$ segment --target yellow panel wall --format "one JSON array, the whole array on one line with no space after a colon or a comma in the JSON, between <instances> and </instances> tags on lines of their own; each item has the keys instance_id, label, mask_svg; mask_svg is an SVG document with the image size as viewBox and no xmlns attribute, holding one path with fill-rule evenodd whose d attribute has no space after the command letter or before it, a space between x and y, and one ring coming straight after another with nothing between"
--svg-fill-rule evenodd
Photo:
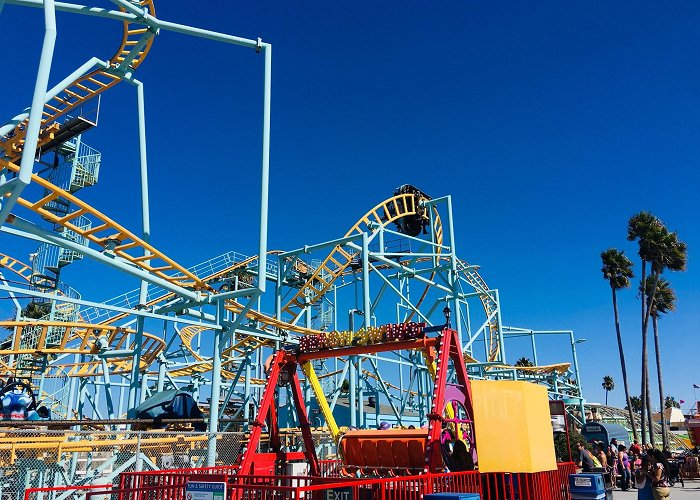
<instances>
[{"instance_id":1,"label":"yellow panel wall","mask_svg":"<svg viewBox=\"0 0 700 500\"><path fill-rule=\"evenodd\" d=\"M509 381L471 380L479 471L484 472L536 472L556 469L556 462L547 392L545 387L526 382Z\"/></svg>"}]
</instances>

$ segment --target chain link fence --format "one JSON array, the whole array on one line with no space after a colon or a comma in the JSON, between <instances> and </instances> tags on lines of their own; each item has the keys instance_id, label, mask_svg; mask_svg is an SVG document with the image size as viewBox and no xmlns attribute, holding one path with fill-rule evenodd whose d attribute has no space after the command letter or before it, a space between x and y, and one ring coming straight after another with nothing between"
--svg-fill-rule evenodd
<instances>
[{"instance_id":1,"label":"chain link fence","mask_svg":"<svg viewBox=\"0 0 700 500\"><path fill-rule=\"evenodd\" d=\"M198 432L149 431L60 431L14 430L0 433L0 500L22 499L25 490L31 488L94 485L99 484L116 484L120 473L126 471L154 470L206 466L210 434ZM216 433L212 442L216 447L216 465L226 465L234 463L240 454L246 435L241 432Z\"/></svg>"},{"instance_id":2,"label":"chain link fence","mask_svg":"<svg viewBox=\"0 0 700 500\"><path fill-rule=\"evenodd\" d=\"M125 430L103 431L77 431L21 430L0 431L0 500L22 500L27 488L62 487L76 487L98 485L118 484L120 473L125 472L200 467L206 466L210 442L216 447L215 466L223 466L234 464L245 446L248 434L244 432L220 432L213 435L205 432L171 431L133 431ZM335 445L329 434L324 432L314 432L314 443L320 460L335 458ZM285 451L301 450L303 446L301 435L296 429L280 433ZM46 499L59 500L72 497L47 493ZM265 435L258 449L265 452Z\"/></svg>"}]
</instances>

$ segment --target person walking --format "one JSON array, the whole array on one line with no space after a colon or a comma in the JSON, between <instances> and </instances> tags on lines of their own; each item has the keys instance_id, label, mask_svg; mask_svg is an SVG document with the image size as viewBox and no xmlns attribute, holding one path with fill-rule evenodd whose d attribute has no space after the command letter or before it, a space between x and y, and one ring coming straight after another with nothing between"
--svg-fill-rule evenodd
<instances>
[{"instance_id":1,"label":"person walking","mask_svg":"<svg viewBox=\"0 0 700 500\"><path fill-rule=\"evenodd\" d=\"M616 456L618 452L618 445L617 440L616 438L612 438L610 441L610 447L612 451Z\"/></svg>"},{"instance_id":2,"label":"person walking","mask_svg":"<svg viewBox=\"0 0 700 500\"><path fill-rule=\"evenodd\" d=\"M607 450L606 456L607 454L607 462L611 470L611 481L614 487L617 485L617 452L613 452L613 447L609 444Z\"/></svg>"},{"instance_id":3,"label":"person walking","mask_svg":"<svg viewBox=\"0 0 700 500\"><path fill-rule=\"evenodd\" d=\"M650 454L650 463L651 465L649 474L652 485L652 493L654 500L662 500L670 497L670 486L669 477L670 465L667 459L661 451L654 449Z\"/></svg>"},{"instance_id":4,"label":"person walking","mask_svg":"<svg viewBox=\"0 0 700 500\"><path fill-rule=\"evenodd\" d=\"M631 475L629 457L626 451L626 447L623 445L618 445L618 474L621 480L621 488L624 492L629 489Z\"/></svg>"},{"instance_id":5,"label":"person walking","mask_svg":"<svg viewBox=\"0 0 700 500\"><path fill-rule=\"evenodd\" d=\"M637 500L653 500L652 487L652 482L649 476L649 461L647 455L643 454L640 459L640 464L635 469L635 486L638 493Z\"/></svg>"}]
</instances>

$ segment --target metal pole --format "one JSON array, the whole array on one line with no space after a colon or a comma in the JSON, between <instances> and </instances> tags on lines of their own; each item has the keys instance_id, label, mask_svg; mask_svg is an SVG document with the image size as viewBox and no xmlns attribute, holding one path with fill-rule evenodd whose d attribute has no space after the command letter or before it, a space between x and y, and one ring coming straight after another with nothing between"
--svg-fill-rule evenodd
<instances>
[{"instance_id":1,"label":"metal pole","mask_svg":"<svg viewBox=\"0 0 700 500\"><path fill-rule=\"evenodd\" d=\"M148 177L146 145L145 110L143 85L140 81L136 80L137 97L140 167L143 239L147 244L150 239L150 224L148 190ZM129 409L130 419L135 417L133 412L138 403L137 393L139 389L140 364L143 339L144 321L143 317L137 317L137 329L134 343L135 347L134 359L132 367L129 395ZM148 282L142 280L140 285L139 304L144 306L147 302ZM143 255L149 255L149 251L145 250Z\"/></svg>"},{"instance_id":2,"label":"metal pole","mask_svg":"<svg viewBox=\"0 0 700 500\"><path fill-rule=\"evenodd\" d=\"M349 371L348 375L349 379L349 399L350 421L350 427L357 427L357 408L356 410L357 402L356 381L355 356L349 356L348 359L349 367ZM352 308L349 312L349 330L354 333L354 316L355 310Z\"/></svg>"},{"instance_id":3,"label":"metal pole","mask_svg":"<svg viewBox=\"0 0 700 500\"><path fill-rule=\"evenodd\" d=\"M248 429L248 424L250 417L251 388L250 380L252 375L251 364L251 351L247 349L246 354L244 359L245 365L244 397L243 399L245 406L243 410L244 418L244 429Z\"/></svg>"},{"instance_id":4,"label":"metal pole","mask_svg":"<svg viewBox=\"0 0 700 500\"><path fill-rule=\"evenodd\" d=\"M459 342L462 339L461 310L459 306L459 283L457 265L457 258L453 218L453 213L451 200L451 196L446 196L447 206L448 226L450 234L450 266L449 281L452 292L452 303L453 325L456 325L456 330L458 334Z\"/></svg>"},{"instance_id":5,"label":"metal pole","mask_svg":"<svg viewBox=\"0 0 700 500\"><path fill-rule=\"evenodd\" d=\"M536 347L535 335L534 332L531 332L530 335L532 349L533 359L534 365L537 366L539 365Z\"/></svg>"},{"instance_id":6,"label":"metal pole","mask_svg":"<svg viewBox=\"0 0 700 500\"><path fill-rule=\"evenodd\" d=\"M5 220L9 214L23 190L31 181L41 123L44 102L51 68L57 32L54 0L43 0L44 9L45 31L29 117L22 158L16 184L13 189L11 194L0 207L0 226L4 224Z\"/></svg>"},{"instance_id":7,"label":"metal pole","mask_svg":"<svg viewBox=\"0 0 700 500\"><path fill-rule=\"evenodd\" d=\"M164 386L166 370L166 360L164 355L161 352L158 357L158 361L159 365L158 369L157 388L157 392L161 392L164 390Z\"/></svg>"},{"instance_id":8,"label":"metal pole","mask_svg":"<svg viewBox=\"0 0 700 500\"><path fill-rule=\"evenodd\" d=\"M218 431L219 421L219 402L221 382L221 371L222 367L221 350L222 330L216 330L214 333L212 359L213 364L212 369L212 379L210 403L209 414L209 437L207 455L207 466L211 467L215 466L217 453L216 446L217 442L216 435ZM222 300L217 303L217 324L220 325L225 319L225 305Z\"/></svg>"},{"instance_id":9,"label":"metal pole","mask_svg":"<svg viewBox=\"0 0 700 500\"><path fill-rule=\"evenodd\" d=\"M279 320L282 318L282 287L283 279L282 275L283 269L283 260L278 254L277 259L277 274L276 278L275 301L275 318ZM284 268L284 273L286 277L286 268Z\"/></svg>"},{"instance_id":10,"label":"metal pole","mask_svg":"<svg viewBox=\"0 0 700 500\"><path fill-rule=\"evenodd\" d=\"M261 293L265 293L266 285L267 234L268 212L269 167L270 137L271 89L271 68L272 48L270 44L263 44L258 40L259 45L264 51L265 60L263 110L262 155L261 191L260 208L260 226L259 241L258 264L258 288Z\"/></svg>"},{"instance_id":11,"label":"metal pole","mask_svg":"<svg viewBox=\"0 0 700 500\"><path fill-rule=\"evenodd\" d=\"M141 378L140 397L139 396L138 404L140 404L146 400L148 393L148 383L149 379L148 372L144 371Z\"/></svg>"},{"instance_id":12,"label":"metal pole","mask_svg":"<svg viewBox=\"0 0 700 500\"><path fill-rule=\"evenodd\" d=\"M106 359L102 358L101 363L103 374L104 386L106 397L107 410L109 419L114 419L114 409L111 391L109 371Z\"/></svg>"},{"instance_id":13,"label":"metal pole","mask_svg":"<svg viewBox=\"0 0 700 500\"><path fill-rule=\"evenodd\" d=\"M499 290L492 290L493 295L497 303L497 314L496 312L498 335L498 340L500 344L500 360L502 363L506 363L506 358L505 337L503 333L502 326L500 299Z\"/></svg>"},{"instance_id":14,"label":"metal pole","mask_svg":"<svg viewBox=\"0 0 700 500\"><path fill-rule=\"evenodd\" d=\"M576 342L574 338L574 331L569 331L570 339L576 380L578 387L579 392L578 396L579 400L581 415L581 422L585 424L586 423L584 401L582 395L582 390L579 370L576 350L575 346Z\"/></svg>"},{"instance_id":15,"label":"metal pole","mask_svg":"<svg viewBox=\"0 0 700 500\"><path fill-rule=\"evenodd\" d=\"M363 290L363 303L364 327L367 331L371 326L371 307L369 261L369 239L367 233L362 233L362 268ZM359 367L358 375L360 378L359 405L360 424L365 428L366 418L364 408L364 385L362 381L362 357L358 358Z\"/></svg>"}]
</instances>

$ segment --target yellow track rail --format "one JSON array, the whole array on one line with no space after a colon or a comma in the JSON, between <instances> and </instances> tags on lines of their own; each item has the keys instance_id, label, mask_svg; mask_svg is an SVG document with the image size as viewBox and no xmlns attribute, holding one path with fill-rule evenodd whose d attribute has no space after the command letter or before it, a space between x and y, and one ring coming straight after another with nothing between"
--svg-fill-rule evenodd
<instances>
[{"instance_id":1,"label":"yellow track rail","mask_svg":"<svg viewBox=\"0 0 700 500\"><path fill-rule=\"evenodd\" d=\"M15 259L8 255L0 253L0 268L6 268L23 278L28 282L30 281L32 273L32 268L29 266Z\"/></svg>"},{"instance_id":2,"label":"yellow track rail","mask_svg":"<svg viewBox=\"0 0 700 500\"><path fill-rule=\"evenodd\" d=\"M306 282L283 308L283 312L289 314L295 320L305 306L318 300L329 290L335 280L344 273L351 263L353 255L338 245L332 251ZM403 217L417 214L419 209L417 196L413 194L399 194L377 205L369 211L346 233L346 237L367 232L371 232L371 228L377 226L385 226Z\"/></svg>"},{"instance_id":3,"label":"yellow track rail","mask_svg":"<svg viewBox=\"0 0 700 500\"><path fill-rule=\"evenodd\" d=\"M120 244L115 246L113 251L118 255L165 279L173 279L181 286L184 276L173 277L164 274L165 269L146 264L144 258L130 256L125 250L148 245L100 213L66 192L37 177L36 182L52 192L34 204L20 198L20 204L63 226L80 233L79 229L69 222L79 215L92 215L102 222L102 227L98 226L99 231L87 230L84 235L96 243L104 245L106 241L120 240ZM321 297L330 287L335 279L345 273L352 259L352 255L337 246L284 309L287 313L300 306L299 298L311 290L312 301ZM416 214L418 205L415 194L404 194L389 199L377 205L355 224L345 236L362 232L377 224L387 225L404 216ZM286 330L299 334L317 334L321 332L276 319L255 311L247 311L246 316L262 325L264 329L272 331ZM197 355L191 344L192 338L207 328L191 326L183 328L181 335L184 347L190 351L198 362L190 368L177 369L183 374L201 373L211 370L211 363ZM192 279L199 288L208 287L207 282L239 268L247 266L256 260L255 256L205 278L198 278L162 255L162 259L169 265L168 270L176 270ZM67 198L78 207L75 211L61 218L43 208L46 204L59 197ZM89 362L67 366L72 376L95 376L100 370L99 363ZM480 291L489 290L482 278L465 263L460 262L462 271L470 284ZM10 268L25 278L31 275L31 269L8 256L0 257L0 264ZM256 349L269 344L247 336L239 350L231 349L225 353L225 358L242 353L244 349ZM494 317L489 323L491 354L498 354L497 323ZM442 244L442 226L439 216L436 212L433 220L437 243ZM496 305L487 293L479 296L488 315ZM239 315L244 307L234 301L228 301L225 308ZM172 292L152 301L147 305L152 305L174 297ZM124 318L128 314L119 314L103 324L110 324ZM110 235L101 237L97 234L111 228ZM428 291L427 286L418 303L423 301ZM155 249L146 247L155 255L159 255ZM19 167L8 163L10 169ZM120 238L128 239L125 244Z\"/></svg>"},{"instance_id":4,"label":"yellow track rail","mask_svg":"<svg viewBox=\"0 0 700 500\"><path fill-rule=\"evenodd\" d=\"M204 281L122 226L70 193L54 185L48 181L34 174L31 181L47 190L45 196L34 202L19 197L18 204L36 213L46 220L70 230L141 269L175 285L197 289L206 289L210 288ZM54 213L47 208L50 203L59 198L71 203L70 213L61 216ZM92 219L93 227L86 229L76 226L72 221L81 216ZM0 159L0 169L5 168L13 172L19 172L19 167L13 163ZM147 251L150 255L143 255Z\"/></svg>"},{"instance_id":5,"label":"yellow track rail","mask_svg":"<svg viewBox=\"0 0 700 500\"><path fill-rule=\"evenodd\" d=\"M99 69L91 72L79 78L71 84L63 91L44 105L42 117L39 146L51 139L49 126L58 119L120 82L121 78L105 69ZM140 24L123 22L123 34L120 46L110 60L111 69L121 65L127 57L132 58L129 67L135 69L142 63L151 48L155 34ZM15 128L14 134L0 145L11 160L15 161L21 157L26 133L26 120ZM155 16L153 0L142 0L138 4L148 9L149 14ZM134 54L130 54L139 44L144 36L147 38L146 43Z\"/></svg>"},{"instance_id":6,"label":"yellow track rail","mask_svg":"<svg viewBox=\"0 0 700 500\"><path fill-rule=\"evenodd\" d=\"M192 345L193 339L204 331L212 329L206 326L190 325L183 328L180 332L180 337L183 345L192 355L197 362L187 366L169 370L170 376L182 376L210 372L213 368L213 364L211 360L200 356ZM258 339L251 336L247 336L222 352L222 366L226 367L237 361L236 356L244 354L249 350L254 350L262 347L266 345L271 345L272 342L266 339ZM222 370L222 377L232 379L236 375L226 370ZM260 379L251 379L251 383L258 385L264 385L264 381ZM242 380L246 380L243 376Z\"/></svg>"},{"instance_id":7,"label":"yellow track rail","mask_svg":"<svg viewBox=\"0 0 700 500\"><path fill-rule=\"evenodd\" d=\"M127 349L128 334L136 333L132 330L116 327L76 322L22 321L0 321L0 328L13 329L14 345L19 346L21 339L30 336L37 336L36 346L30 349L14 348L0 349L0 356L24 354L44 355L74 353L79 354L96 354L100 352L96 344L99 338L104 338L110 349ZM152 335L144 333L143 342L143 352L142 356L144 365L148 366L164 346L162 339ZM61 333L61 337L53 339L57 330Z\"/></svg>"},{"instance_id":8,"label":"yellow track rail","mask_svg":"<svg viewBox=\"0 0 700 500\"><path fill-rule=\"evenodd\" d=\"M94 340L88 341L89 336L99 337L104 336L107 341L110 349L136 349L135 343L127 344L128 334L133 334L134 330L116 327L105 324L94 325L82 321L78 313L79 321L73 323L37 321L5 322L0 324L14 330L15 345L19 345L16 338L21 338L29 329L41 328L43 337L46 343L46 328L51 327L62 328L63 334L60 342L54 342L49 353L39 345L36 349L8 350L0 350L0 356L19 354L65 354L70 353L93 354L93 352L85 352L87 346L94 346ZM155 335L144 333L144 338L142 346L141 368L147 368L165 347L164 341ZM68 376L86 375L95 376L101 374L101 363L97 361L88 361L81 363L50 365L57 369L66 369ZM0 253L0 268L9 269L29 283L33 268L8 255ZM108 361L118 373L130 373L133 358L113 358ZM0 367L3 371L10 372L15 368L0 360ZM57 307L77 307L73 304L63 303ZM64 351L61 346L67 346ZM113 332L108 334L104 332Z\"/></svg>"},{"instance_id":9,"label":"yellow track rail","mask_svg":"<svg viewBox=\"0 0 700 500\"><path fill-rule=\"evenodd\" d=\"M492 362L497 360L500 352L500 347L498 325L498 320L496 313L498 305L491 295L488 293L489 289L486 283L477 271L469 266L466 262L460 260L458 263L458 270L462 272L468 283L479 293L479 297L488 319L489 339L489 348L488 361Z\"/></svg>"}]
</instances>

